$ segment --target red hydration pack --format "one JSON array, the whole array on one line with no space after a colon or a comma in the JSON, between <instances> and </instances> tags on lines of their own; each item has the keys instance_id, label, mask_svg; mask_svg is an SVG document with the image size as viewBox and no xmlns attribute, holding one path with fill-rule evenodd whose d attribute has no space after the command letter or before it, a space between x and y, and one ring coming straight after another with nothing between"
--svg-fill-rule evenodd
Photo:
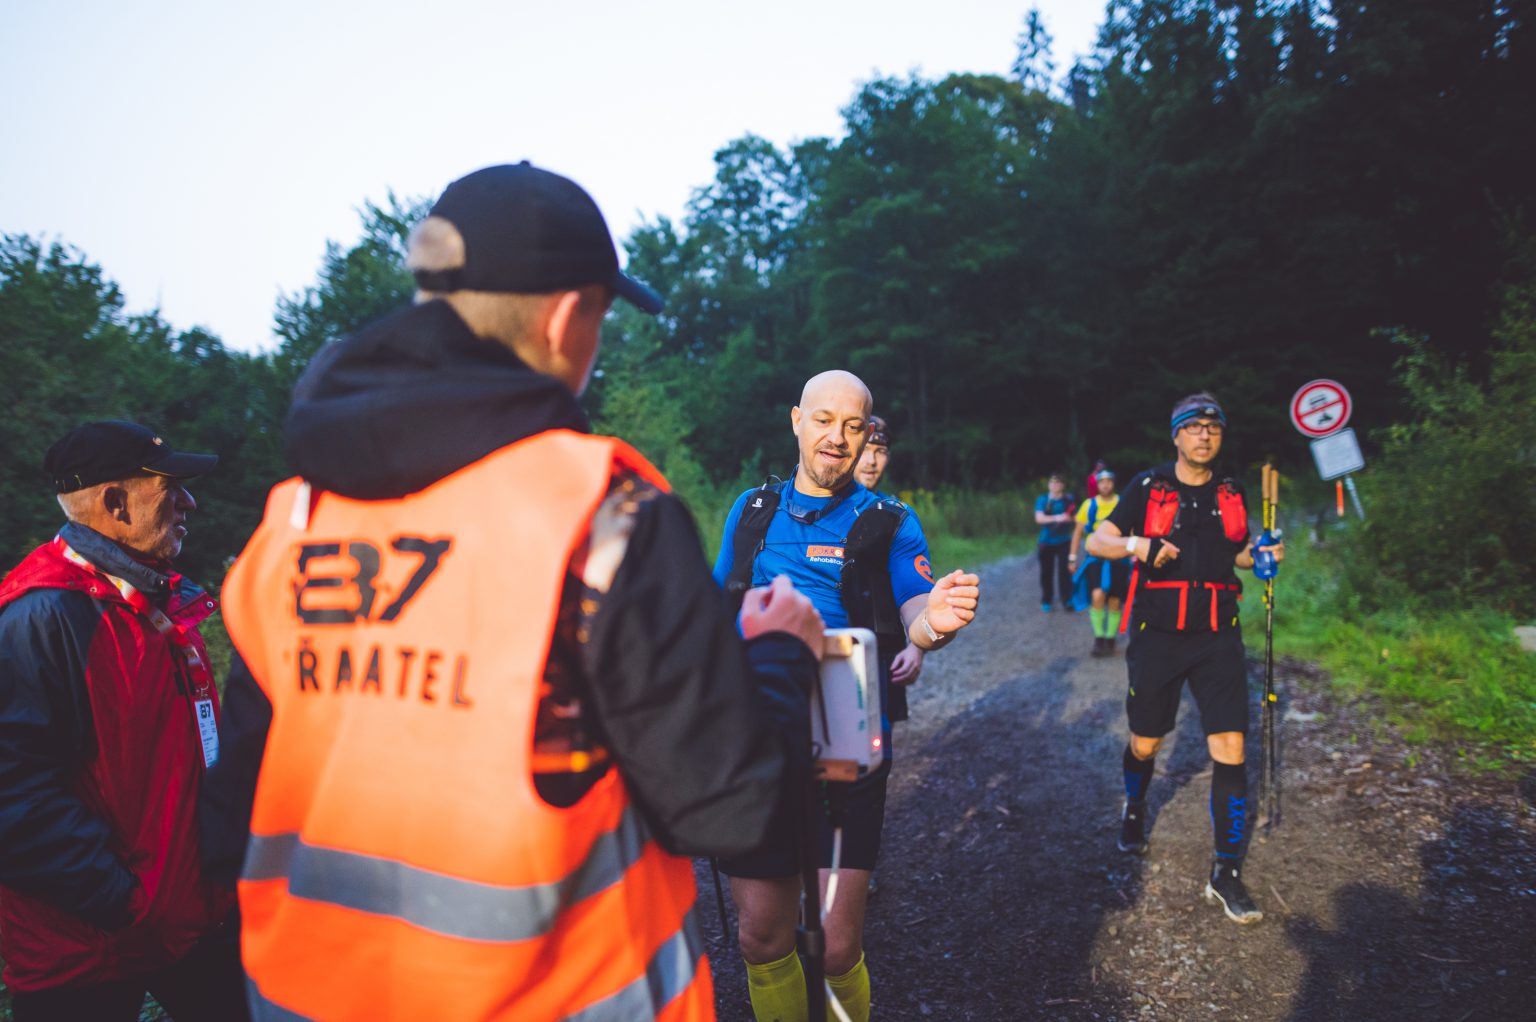
<instances>
[{"instance_id":1,"label":"red hydration pack","mask_svg":"<svg viewBox=\"0 0 1536 1022\"><path fill-rule=\"evenodd\" d=\"M1173 482L1163 477L1154 477L1149 481L1143 534L1150 538L1161 538L1171 535L1178 523L1181 506L1179 491ZM1240 593L1241 587L1233 584L1180 580L1150 581L1145 582L1147 589L1179 589L1178 630L1185 630L1187 623L1190 590L1208 590L1210 595L1210 622L1212 631L1219 631L1218 598L1220 591L1236 590ZM1226 538L1233 542L1246 542L1248 538L1247 514L1241 491L1233 479L1225 479L1217 486L1217 505ZM1141 565L1139 559L1133 567L1120 628L1121 633L1128 631L1135 596L1138 588Z\"/></svg>"},{"instance_id":2,"label":"red hydration pack","mask_svg":"<svg viewBox=\"0 0 1536 1022\"><path fill-rule=\"evenodd\" d=\"M1154 477L1149 486L1144 528L1146 536L1150 538L1166 537L1172 533L1177 523L1180 509L1180 495L1175 485L1167 480Z\"/></svg>"},{"instance_id":3,"label":"red hydration pack","mask_svg":"<svg viewBox=\"0 0 1536 1022\"><path fill-rule=\"evenodd\" d=\"M1234 480L1226 479L1217 488L1217 501L1225 535L1230 541L1246 543L1248 539L1248 525L1246 507L1241 493Z\"/></svg>"}]
</instances>

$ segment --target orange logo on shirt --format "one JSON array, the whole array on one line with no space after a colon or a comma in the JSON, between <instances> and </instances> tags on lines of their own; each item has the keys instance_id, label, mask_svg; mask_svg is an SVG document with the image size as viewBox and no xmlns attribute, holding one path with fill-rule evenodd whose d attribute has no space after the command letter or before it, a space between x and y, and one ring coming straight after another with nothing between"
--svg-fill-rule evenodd
<instances>
[{"instance_id":1,"label":"orange logo on shirt","mask_svg":"<svg viewBox=\"0 0 1536 1022\"><path fill-rule=\"evenodd\" d=\"M924 555L919 555L914 560L914 565L919 574L931 583L935 582L932 572L930 563L928 557Z\"/></svg>"},{"instance_id":2,"label":"orange logo on shirt","mask_svg":"<svg viewBox=\"0 0 1536 1022\"><path fill-rule=\"evenodd\" d=\"M807 547L806 557L811 558L823 557L830 558L843 559L845 555L843 546L811 545Z\"/></svg>"}]
</instances>

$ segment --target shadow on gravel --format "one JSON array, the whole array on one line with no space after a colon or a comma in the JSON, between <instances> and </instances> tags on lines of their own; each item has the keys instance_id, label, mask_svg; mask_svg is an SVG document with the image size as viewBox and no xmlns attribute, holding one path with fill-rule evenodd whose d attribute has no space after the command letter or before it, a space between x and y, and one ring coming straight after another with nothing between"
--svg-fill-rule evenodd
<instances>
[{"instance_id":1,"label":"shadow on gravel","mask_svg":"<svg viewBox=\"0 0 1536 1022\"><path fill-rule=\"evenodd\" d=\"M877 898L872 902L867 935L880 1019L1008 1019L1046 1016L1060 1020L1118 1011L1129 995L1098 976L1091 951L1107 911L1132 905L1141 894L1141 861L1119 856L1112 850L1118 830L1119 764L1123 743L1114 724L1124 712L1117 700L1100 700L1068 710L1075 658L1059 657L1039 669L1011 678L961 712L896 767L907 783L892 787Z\"/></svg>"},{"instance_id":2,"label":"shadow on gravel","mask_svg":"<svg viewBox=\"0 0 1536 1022\"><path fill-rule=\"evenodd\" d=\"M1536 939L1536 854L1506 809L1487 803L1459 809L1441 838L1419 846L1424 880L1418 902L1377 884L1353 883L1335 892L1335 927L1330 931L1309 918L1288 921L1288 936L1308 957L1307 971L1293 1006L1292 1022L1341 1019L1389 1022L1418 1018L1443 1019L1447 1022L1530 1019L1536 1011L1536 973L1530 966L1530 950Z\"/></svg>"}]
</instances>

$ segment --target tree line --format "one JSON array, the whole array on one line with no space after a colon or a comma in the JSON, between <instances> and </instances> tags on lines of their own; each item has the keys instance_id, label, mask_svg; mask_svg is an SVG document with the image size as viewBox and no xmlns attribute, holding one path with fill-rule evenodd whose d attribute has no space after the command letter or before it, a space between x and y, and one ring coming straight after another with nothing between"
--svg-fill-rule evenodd
<instances>
[{"instance_id":1,"label":"tree line","mask_svg":"<svg viewBox=\"0 0 1536 1022\"><path fill-rule=\"evenodd\" d=\"M1529 363L1532 212L1536 139L1525 107L1536 92L1536 0L1112 0L1091 54L1059 69L1038 14L1025 15L1009 75L890 76L862 84L846 105L842 135L779 146L750 135L726 143L681 217L649 220L625 239L631 273L659 288L669 304L656 320L616 309L588 403L598 427L631 438L688 494L717 495L793 465L785 413L811 371L841 365L865 377L894 430L903 485L991 490L1018 487L1057 467L1078 475L1096 457L1130 471L1167 452L1166 411L1180 394L1211 388L1233 416L1228 452L1238 468L1272 455L1306 473L1306 450L1287 422L1286 401L1299 382L1326 374L1349 384L1377 476L1414 477L1429 468L1410 459L1434 436L1466 429L1467 402L1504 419L1514 441L1475 447L1520 510L1536 511L1531 448L1509 365ZM428 203L393 198L364 208L361 240L328 248L315 285L278 300L275 352L245 355L202 330L177 331L155 314L127 316L115 285L80 252L33 238L8 236L0 249L0 382L13 413L2 423L9 454L0 473L0 540L13 560L57 525L38 467L46 444L76 420L111 415L137 418L226 459L198 491L205 540L187 545L196 572L213 579L256 522L266 487L284 474L278 442L290 385L318 347L411 299L400 260L405 236ZM1509 562L1521 541L1493 516L1452 534L1477 546L1455 584L1486 594L1489 566ZM1499 570L1501 590L1532 591L1530 567ZM1437 486L1470 469L1454 461L1437 469Z\"/></svg>"}]
</instances>

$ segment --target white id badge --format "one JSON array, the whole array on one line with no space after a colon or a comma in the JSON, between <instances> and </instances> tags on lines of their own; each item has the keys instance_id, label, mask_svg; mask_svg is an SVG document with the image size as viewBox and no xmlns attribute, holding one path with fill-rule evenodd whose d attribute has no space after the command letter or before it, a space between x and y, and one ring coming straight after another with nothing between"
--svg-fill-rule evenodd
<instances>
[{"instance_id":1,"label":"white id badge","mask_svg":"<svg viewBox=\"0 0 1536 1022\"><path fill-rule=\"evenodd\" d=\"M219 739L212 698L199 698L194 701L194 706L204 759L205 767L210 767L217 762L219 754Z\"/></svg>"}]
</instances>

